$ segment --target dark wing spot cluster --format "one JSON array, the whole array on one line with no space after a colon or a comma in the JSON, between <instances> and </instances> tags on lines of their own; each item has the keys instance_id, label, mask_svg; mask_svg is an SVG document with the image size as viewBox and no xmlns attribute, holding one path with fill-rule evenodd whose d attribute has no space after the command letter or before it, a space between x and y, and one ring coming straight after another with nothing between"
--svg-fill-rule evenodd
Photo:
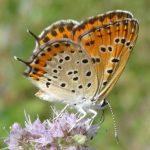
<instances>
[{"instance_id":1,"label":"dark wing spot cluster","mask_svg":"<svg viewBox=\"0 0 150 150\"><path fill-rule=\"evenodd\" d=\"M110 53L113 49L112 46L108 46L108 50Z\"/></svg>"},{"instance_id":2,"label":"dark wing spot cluster","mask_svg":"<svg viewBox=\"0 0 150 150\"><path fill-rule=\"evenodd\" d=\"M86 76L91 76L91 71L87 71L86 74Z\"/></svg>"},{"instance_id":3,"label":"dark wing spot cluster","mask_svg":"<svg viewBox=\"0 0 150 150\"><path fill-rule=\"evenodd\" d=\"M133 47L134 46L129 46L130 51Z\"/></svg>"},{"instance_id":4,"label":"dark wing spot cluster","mask_svg":"<svg viewBox=\"0 0 150 150\"><path fill-rule=\"evenodd\" d=\"M100 48L101 53L102 52L106 52L106 47L102 46Z\"/></svg>"},{"instance_id":5,"label":"dark wing spot cluster","mask_svg":"<svg viewBox=\"0 0 150 150\"><path fill-rule=\"evenodd\" d=\"M42 54L41 52L41 56L44 56L47 55L43 52Z\"/></svg>"},{"instance_id":6,"label":"dark wing spot cluster","mask_svg":"<svg viewBox=\"0 0 150 150\"><path fill-rule=\"evenodd\" d=\"M73 50L69 51L72 53L75 53L75 51Z\"/></svg>"},{"instance_id":7,"label":"dark wing spot cluster","mask_svg":"<svg viewBox=\"0 0 150 150\"><path fill-rule=\"evenodd\" d=\"M60 86L62 87L66 87L66 83L61 83Z\"/></svg>"},{"instance_id":8,"label":"dark wing spot cluster","mask_svg":"<svg viewBox=\"0 0 150 150\"><path fill-rule=\"evenodd\" d=\"M118 58L114 58L110 61L113 63L118 63L119 61L119 59Z\"/></svg>"},{"instance_id":9,"label":"dark wing spot cluster","mask_svg":"<svg viewBox=\"0 0 150 150\"><path fill-rule=\"evenodd\" d=\"M55 69L54 68L53 73L58 73L58 71L59 70Z\"/></svg>"},{"instance_id":10,"label":"dark wing spot cluster","mask_svg":"<svg viewBox=\"0 0 150 150\"><path fill-rule=\"evenodd\" d=\"M65 60L68 61L70 60L70 56L65 56Z\"/></svg>"},{"instance_id":11,"label":"dark wing spot cluster","mask_svg":"<svg viewBox=\"0 0 150 150\"><path fill-rule=\"evenodd\" d=\"M51 35L55 37L56 35L57 37L57 33L54 29L52 32L51 30Z\"/></svg>"},{"instance_id":12,"label":"dark wing spot cluster","mask_svg":"<svg viewBox=\"0 0 150 150\"><path fill-rule=\"evenodd\" d=\"M63 63L63 59L61 57L59 60L59 63Z\"/></svg>"},{"instance_id":13,"label":"dark wing spot cluster","mask_svg":"<svg viewBox=\"0 0 150 150\"><path fill-rule=\"evenodd\" d=\"M92 84L90 83L88 83L87 85L88 89Z\"/></svg>"},{"instance_id":14,"label":"dark wing spot cluster","mask_svg":"<svg viewBox=\"0 0 150 150\"><path fill-rule=\"evenodd\" d=\"M82 59L82 63L86 64L87 62L88 64L88 59Z\"/></svg>"},{"instance_id":15,"label":"dark wing spot cluster","mask_svg":"<svg viewBox=\"0 0 150 150\"><path fill-rule=\"evenodd\" d=\"M56 67L58 67L58 69L62 70L62 67L60 65Z\"/></svg>"},{"instance_id":16,"label":"dark wing spot cluster","mask_svg":"<svg viewBox=\"0 0 150 150\"><path fill-rule=\"evenodd\" d=\"M63 34L63 38L68 38L68 35L67 34Z\"/></svg>"},{"instance_id":17,"label":"dark wing spot cluster","mask_svg":"<svg viewBox=\"0 0 150 150\"><path fill-rule=\"evenodd\" d=\"M72 71L67 71L69 72L66 74L70 75L74 73Z\"/></svg>"},{"instance_id":18,"label":"dark wing spot cluster","mask_svg":"<svg viewBox=\"0 0 150 150\"><path fill-rule=\"evenodd\" d=\"M79 72L76 70L75 69L74 74L77 74Z\"/></svg>"},{"instance_id":19,"label":"dark wing spot cluster","mask_svg":"<svg viewBox=\"0 0 150 150\"><path fill-rule=\"evenodd\" d=\"M81 62L77 61L76 60L76 64L79 64Z\"/></svg>"},{"instance_id":20,"label":"dark wing spot cluster","mask_svg":"<svg viewBox=\"0 0 150 150\"><path fill-rule=\"evenodd\" d=\"M100 58L96 57L98 58L92 57L91 59L94 64L96 63L100 63Z\"/></svg>"},{"instance_id":21,"label":"dark wing spot cluster","mask_svg":"<svg viewBox=\"0 0 150 150\"><path fill-rule=\"evenodd\" d=\"M117 39L116 37L115 42L117 45L120 41L120 39L118 38Z\"/></svg>"},{"instance_id":22,"label":"dark wing spot cluster","mask_svg":"<svg viewBox=\"0 0 150 150\"><path fill-rule=\"evenodd\" d=\"M76 74L79 72L76 70L71 70L67 72L67 75L71 75Z\"/></svg>"},{"instance_id":23,"label":"dark wing spot cluster","mask_svg":"<svg viewBox=\"0 0 150 150\"><path fill-rule=\"evenodd\" d=\"M55 48L59 48L60 45L57 43L54 45Z\"/></svg>"},{"instance_id":24,"label":"dark wing spot cluster","mask_svg":"<svg viewBox=\"0 0 150 150\"><path fill-rule=\"evenodd\" d=\"M43 40L44 43L47 43L50 39L47 35Z\"/></svg>"},{"instance_id":25,"label":"dark wing spot cluster","mask_svg":"<svg viewBox=\"0 0 150 150\"><path fill-rule=\"evenodd\" d=\"M47 81L51 81L51 79L49 78L47 78Z\"/></svg>"},{"instance_id":26,"label":"dark wing spot cluster","mask_svg":"<svg viewBox=\"0 0 150 150\"><path fill-rule=\"evenodd\" d=\"M60 33L64 32L64 30L65 30L63 26L59 26L58 30L59 30Z\"/></svg>"},{"instance_id":27,"label":"dark wing spot cluster","mask_svg":"<svg viewBox=\"0 0 150 150\"><path fill-rule=\"evenodd\" d=\"M66 47L70 47L70 44L68 43L65 44Z\"/></svg>"},{"instance_id":28,"label":"dark wing spot cluster","mask_svg":"<svg viewBox=\"0 0 150 150\"><path fill-rule=\"evenodd\" d=\"M83 53L83 51L81 50L77 51L80 53Z\"/></svg>"},{"instance_id":29,"label":"dark wing spot cluster","mask_svg":"<svg viewBox=\"0 0 150 150\"><path fill-rule=\"evenodd\" d=\"M101 46L100 47L99 51L102 52L107 52L105 51L111 52L113 49L114 48L110 45L107 46L103 45Z\"/></svg>"},{"instance_id":30,"label":"dark wing spot cluster","mask_svg":"<svg viewBox=\"0 0 150 150\"><path fill-rule=\"evenodd\" d=\"M125 44L126 40L125 38L122 38L121 41L122 44Z\"/></svg>"},{"instance_id":31,"label":"dark wing spot cluster","mask_svg":"<svg viewBox=\"0 0 150 150\"><path fill-rule=\"evenodd\" d=\"M113 72L113 70L112 69L108 69L107 72L108 74L112 74Z\"/></svg>"},{"instance_id":32,"label":"dark wing spot cluster","mask_svg":"<svg viewBox=\"0 0 150 150\"><path fill-rule=\"evenodd\" d=\"M83 85L79 85L78 88L81 89L83 88Z\"/></svg>"},{"instance_id":33,"label":"dark wing spot cluster","mask_svg":"<svg viewBox=\"0 0 150 150\"><path fill-rule=\"evenodd\" d=\"M53 76L54 79L58 79L58 76Z\"/></svg>"},{"instance_id":34,"label":"dark wing spot cluster","mask_svg":"<svg viewBox=\"0 0 150 150\"><path fill-rule=\"evenodd\" d=\"M51 48L47 48L47 51L50 52L51 50Z\"/></svg>"},{"instance_id":35,"label":"dark wing spot cluster","mask_svg":"<svg viewBox=\"0 0 150 150\"><path fill-rule=\"evenodd\" d=\"M125 45L130 49L134 48L133 47L130 42L131 41L126 41L128 40L124 37L116 37L118 38L114 38L116 39L114 40L116 44L121 44Z\"/></svg>"},{"instance_id":36,"label":"dark wing spot cluster","mask_svg":"<svg viewBox=\"0 0 150 150\"><path fill-rule=\"evenodd\" d=\"M90 46L90 43L88 42L85 43L86 46Z\"/></svg>"},{"instance_id":37,"label":"dark wing spot cluster","mask_svg":"<svg viewBox=\"0 0 150 150\"><path fill-rule=\"evenodd\" d=\"M126 42L126 46L129 46L130 44L130 42Z\"/></svg>"},{"instance_id":38,"label":"dark wing spot cluster","mask_svg":"<svg viewBox=\"0 0 150 150\"><path fill-rule=\"evenodd\" d=\"M50 82L46 82L46 87L49 88L50 84Z\"/></svg>"},{"instance_id":39,"label":"dark wing spot cluster","mask_svg":"<svg viewBox=\"0 0 150 150\"><path fill-rule=\"evenodd\" d=\"M100 58L95 58L95 62L98 63L100 63Z\"/></svg>"},{"instance_id":40,"label":"dark wing spot cluster","mask_svg":"<svg viewBox=\"0 0 150 150\"><path fill-rule=\"evenodd\" d=\"M96 41L92 40L85 43L86 46L90 46L94 44L95 42Z\"/></svg>"},{"instance_id":41,"label":"dark wing spot cluster","mask_svg":"<svg viewBox=\"0 0 150 150\"><path fill-rule=\"evenodd\" d=\"M96 42L93 40L91 40L90 43L92 45Z\"/></svg>"},{"instance_id":42,"label":"dark wing spot cluster","mask_svg":"<svg viewBox=\"0 0 150 150\"><path fill-rule=\"evenodd\" d=\"M76 81L80 78L77 77L73 77L73 80Z\"/></svg>"},{"instance_id":43,"label":"dark wing spot cluster","mask_svg":"<svg viewBox=\"0 0 150 150\"><path fill-rule=\"evenodd\" d=\"M104 87L107 83L107 81L104 81L103 84Z\"/></svg>"},{"instance_id":44,"label":"dark wing spot cluster","mask_svg":"<svg viewBox=\"0 0 150 150\"><path fill-rule=\"evenodd\" d=\"M38 60L40 59L36 59L34 63L37 64L39 64L40 61Z\"/></svg>"},{"instance_id":45,"label":"dark wing spot cluster","mask_svg":"<svg viewBox=\"0 0 150 150\"><path fill-rule=\"evenodd\" d=\"M72 29L74 25L73 23L68 25L67 24L67 29L68 31L72 31Z\"/></svg>"}]
</instances>

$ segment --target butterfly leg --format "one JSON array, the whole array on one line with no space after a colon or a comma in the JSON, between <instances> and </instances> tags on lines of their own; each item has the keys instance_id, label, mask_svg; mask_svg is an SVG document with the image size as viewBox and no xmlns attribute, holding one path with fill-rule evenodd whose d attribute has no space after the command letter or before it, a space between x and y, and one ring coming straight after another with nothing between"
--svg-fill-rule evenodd
<instances>
[{"instance_id":1,"label":"butterfly leg","mask_svg":"<svg viewBox=\"0 0 150 150\"><path fill-rule=\"evenodd\" d=\"M85 109L79 108L78 110L81 115L79 115L79 119L75 122L77 123L75 124L70 128L68 132L70 132L76 125L78 123L84 118L86 118L84 117L88 114L83 110Z\"/></svg>"},{"instance_id":2,"label":"butterfly leg","mask_svg":"<svg viewBox=\"0 0 150 150\"><path fill-rule=\"evenodd\" d=\"M69 105L68 103L60 112L61 113L57 114L55 118L52 119L54 120L62 116L64 111L66 110Z\"/></svg>"},{"instance_id":3,"label":"butterfly leg","mask_svg":"<svg viewBox=\"0 0 150 150\"><path fill-rule=\"evenodd\" d=\"M77 111L81 112L79 113L83 115L80 115L79 120L78 118L77 123L83 119L83 117L84 119L87 114L84 110L84 109L81 108Z\"/></svg>"},{"instance_id":4,"label":"butterfly leg","mask_svg":"<svg viewBox=\"0 0 150 150\"><path fill-rule=\"evenodd\" d=\"M89 109L89 113L90 112L94 115L90 118L93 119L97 116L97 111L93 110L94 109Z\"/></svg>"},{"instance_id":5,"label":"butterfly leg","mask_svg":"<svg viewBox=\"0 0 150 150\"><path fill-rule=\"evenodd\" d=\"M97 115L97 111L93 110L94 109L89 109L89 112L93 114L93 115L90 120L90 127L92 124L94 119Z\"/></svg>"}]
</instances>

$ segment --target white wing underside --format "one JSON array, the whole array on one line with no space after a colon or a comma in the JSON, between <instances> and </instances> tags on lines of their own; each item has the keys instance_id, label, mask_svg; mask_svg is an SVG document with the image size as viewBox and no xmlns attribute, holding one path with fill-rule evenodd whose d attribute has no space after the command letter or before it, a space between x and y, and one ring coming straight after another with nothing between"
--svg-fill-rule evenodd
<instances>
[{"instance_id":1,"label":"white wing underside","mask_svg":"<svg viewBox=\"0 0 150 150\"><path fill-rule=\"evenodd\" d=\"M47 62L47 66L44 68L47 73L42 77L40 78L40 82L38 81L33 81L34 85L35 83L37 87L39 87L40 91L36 93L36 96L43 99L43 100L52 101L57 101L64 102L64 103L72 105L85 104L91 103L91 99L93 98L96 93L98 85L98 82L97 75L94 68L91 60L86 53L85 50L70 40L62 40L55 42L52 44L47 45L44 50L45 52L48 46L52 49L57 44L61 45L64 49L66 43L71 45L69 49L75 52L71 53L70 51L66 50L65 49L63 53L57 53L57 57L56 55L50 62ZM66 60L66 57L69 57L69 60ZM62 61L63 59L63 63L59 63ZM48 87L47 83L49 83Z\"/></svg>"}]
</instances>

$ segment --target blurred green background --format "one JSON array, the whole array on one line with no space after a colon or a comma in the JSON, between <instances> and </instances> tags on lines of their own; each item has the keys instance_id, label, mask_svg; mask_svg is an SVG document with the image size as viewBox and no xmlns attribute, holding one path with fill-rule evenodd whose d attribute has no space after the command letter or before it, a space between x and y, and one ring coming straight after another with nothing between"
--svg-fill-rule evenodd
<instances>
[{"instance_id":1,"label":"blurred green background","mask_svg":"<svg viewBox=\"0 0 150 150\"><path fill-rule=\"evenodd\" d=\"M25 59L29 58L35 45L33 38L26 33L27 28L38 34L46 27L57 20L64 19L73 19L79 21L88 17L111 10L119 9L131 11L139 21L140 27L140 32L134 51L124 72L116 86L111 92L109 96L117 122L120 143L117 144L114 136L114 132L111 113L108 108L105 114L105 120L98 134L90 144L98 150L104 149L115 150L150 150L150 91L150 34L149 36L150 28L150 0L138 0L136 1L128 0L55 0L0 0L0 147L5 146L2 144L3 140L9 133L9 128L14 122L18 122L24 125L24 110L31 115L32 120L34 120L38 114L41 119L48 118L50 114L50 103L40 100L33 95L37 90L30 82L21 75L25 68L26 67L13 59L14 54Z\"/></svg>"}]
</instances>

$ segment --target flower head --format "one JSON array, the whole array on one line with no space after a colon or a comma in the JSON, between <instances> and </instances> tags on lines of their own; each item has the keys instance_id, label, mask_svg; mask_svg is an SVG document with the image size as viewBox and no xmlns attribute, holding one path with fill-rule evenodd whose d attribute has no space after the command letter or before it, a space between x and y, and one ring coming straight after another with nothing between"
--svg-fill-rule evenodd
<instances>
[{"instance_id":1,"label":"flower head","mask_svg":"<svg viewBox=\"0 0 150 150\"><path fill-rule=\"evenodd\" d=\"M25 126L23 129L17 122L12 125L9 137L5 140L5 142L10 150L14 150L18 149L21 150L25 149L46 150L57 150L61 149L68 150L79 150L83 148L87 143L88 140L95 135L99 127L98 125L90 125L90 121L88 119L84 119L78 122L77 123L78 118L74 113L70 114L66 112L61 115L62 116L55 117L55 119L50 120L48 119L43 122L42 123L38 117L33 123L30 120L30 116L26 117Z\"/></svg>"}]
</instances>

